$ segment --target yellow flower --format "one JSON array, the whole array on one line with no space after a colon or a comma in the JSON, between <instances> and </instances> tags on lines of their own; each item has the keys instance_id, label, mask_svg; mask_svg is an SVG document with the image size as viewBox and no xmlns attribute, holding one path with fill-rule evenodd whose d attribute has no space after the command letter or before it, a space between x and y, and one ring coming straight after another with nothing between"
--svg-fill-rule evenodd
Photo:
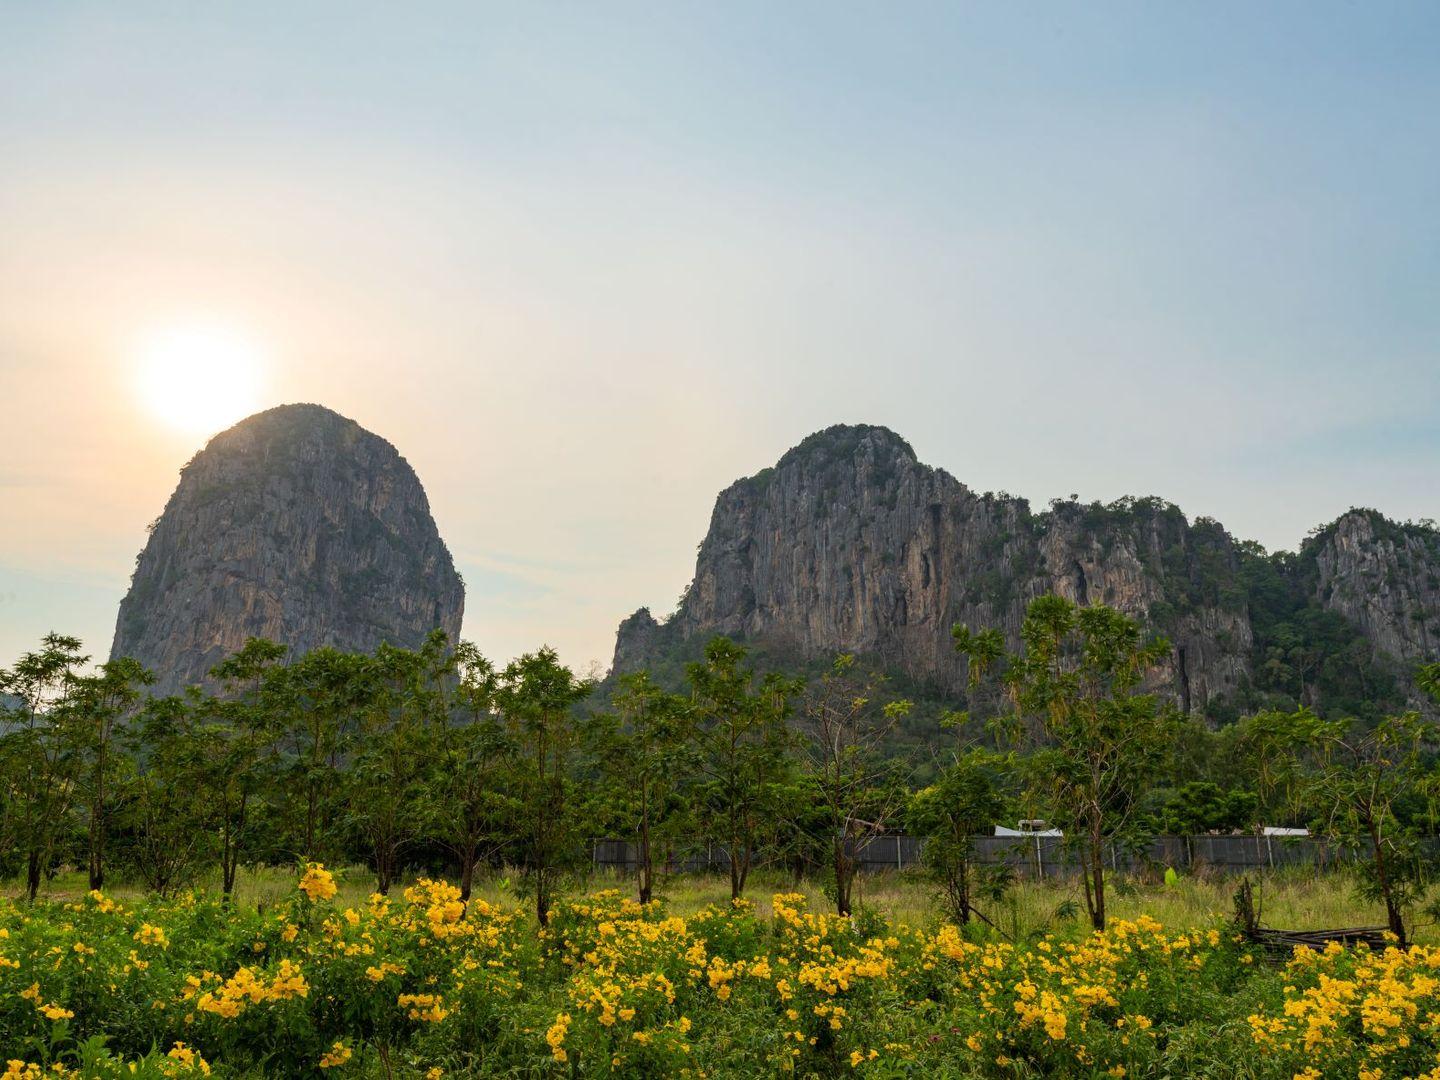
<instances>
[{"instance_id":1,"label":"yellow flower","mask_svg":"<svg viewBox=\"0 0 1440 1080\"><path fill-rule=\"evenodd\" d=\"M201 1056L183 1042L176 1042L168 1052L166 1057L177 1062L186 1069L198 1070L202 1074L208 1076L211 1072L210 1066Z\"/></svg>"},{"instance_id":2,"label":"yellow flower","mask_svg":"<svg viewBox=\"0 0 1440 1080\"><path fill-rule=\"evenodd\" d=\"M325 1069L342 1066L351 1059L353 1052L351 1048L340 1041L335 1041L328 1052L321 1057L318 1063L318 1068Z\"/></svg>"},{"instance_id":3,"label":"yellow flower","mask_svg":"<svg viewBox=\"0 0 1440 1080\"><path fill-rule=\"evenodd\" d=\"M443 1021L449 1014L449 1010L444 1007L442 996L430 994L401 994L397 1000L399 1006L408 1010L408 1017L413 1020L435 1023Z\"/></svg>"},{"instance_id":4,"label":"yellow flower","mask_svg":"<svg viewBox=\"0 0 1440 1080\"><path fill-rule=\"evenodd\" d=\"M298 885L299 889L313 901L327 900L334 896L338 890L330 873L319 863L307 863L307 868Z\"/></svg>"},{"instance_id":5,"label":"yellow flower","mask_svg":"<svg viewBox=\"0 0 1440 1080\"><path fill-rule=\"evenodd\" d=\"M561 1013L557 1015L555 1023L548 1029L545 1037L547 1043L551 1048L553 1059L558 1062L565 1062L568 1056L563 1046L571 1020L571 1015L567 1013Z\"/></svg>"}]
</instances>

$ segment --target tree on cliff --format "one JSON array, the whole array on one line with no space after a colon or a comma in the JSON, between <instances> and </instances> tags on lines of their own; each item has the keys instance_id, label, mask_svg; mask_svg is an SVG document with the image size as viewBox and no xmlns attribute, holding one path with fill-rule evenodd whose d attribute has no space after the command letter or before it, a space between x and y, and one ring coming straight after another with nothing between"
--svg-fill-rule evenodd
<instances>
[{"instance_id":1,"label":"tree on cliff","mask_svg":"<svg viewBox=\"0 0 1440 1080\"><path fill-rule=\"evenodd\" d=\"M1042 803L1079 853L1087 907L1093 927L1103 931L1106 921L1105 844L1128 840L1136 807L1167 759L1178 716L1152 694L1137 692L1144 677L1170 654L1170 644L1160 637L1146 642L1136 621L1105 605L1080 606L1053 594L1032 600L1021 628L1022 652L1005 655L1001 678L1011 709L998 720L1016 737L1028 737L1037 747L1020 761L1032 795ZM956 649L969 657L978 678L998 661L994 635L955 628Z\"/></svg>"}]
</instances>

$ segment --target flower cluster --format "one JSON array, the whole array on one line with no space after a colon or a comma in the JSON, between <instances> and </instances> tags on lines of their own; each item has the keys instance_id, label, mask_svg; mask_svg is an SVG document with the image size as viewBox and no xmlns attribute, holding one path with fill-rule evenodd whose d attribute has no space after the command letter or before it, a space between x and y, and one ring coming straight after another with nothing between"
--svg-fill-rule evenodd
<instances>
[{"instance_id":1,"label":"flower cluster","mask_svg":"<svg viewBox=\"0 0 1440 1080\"><path fill-rule=\"evenodd\" d=\"M331 873L320 864L311 862L308 866L297 887L313 901L329 900L336 895L338 888Z\"/></svg>"},{"instance_id":2,"label":"flower cluster","mask_svg":"<svg viewBox=\"0 0 1440 1080\"><path fill-rule=\"evenodd\" d=\"M1297 1075L1350 1075L1369 1080L1390 1075L1440 1080L1440 949L1417 946L1404 950L1392 946L1377 953L1362 947L1351 951L1334 942L1322 952L1298 948L1288 966L1279 1009L1254 1011L1247 1019L1255 1042L1266 1054L1293 1062Z\"/></svg>"},{"instance_id":3,"label":"flower cluster","mask_svg":"<svg viewBox=\"0 0 1440 1080\"><path fill-rule=\"evenodd\" d=\"M815 912L797 893L710 906L682 915L608 891L557 902L544 930L518 909L470 899L444 881L420 880L396 896L341 899L333 875L311 863L288 900L261 912L202 897L123 904L98 892L68 904L0 905L0 1046L31 1049L7 1063L0 1080L78 1076L315 1075L677 1077L801 1076L1130 1077L1243 1074L1261 1080L1327 1076L1440 1078L1440 949L1301 952L1282 970L1256 962L1232 932L1218 926L1175 932L1150 919L1114 920L1102 934L1070 929L1023 943L942 923L922 928Z\"/></svg>"}]
</instances>

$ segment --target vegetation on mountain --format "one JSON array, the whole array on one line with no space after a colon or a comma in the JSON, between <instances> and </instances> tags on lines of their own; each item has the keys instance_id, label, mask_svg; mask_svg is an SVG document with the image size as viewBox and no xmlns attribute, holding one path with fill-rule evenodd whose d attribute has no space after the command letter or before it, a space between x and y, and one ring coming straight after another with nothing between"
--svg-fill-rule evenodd
<instances>
[{"instance_id":1,"label":"vegetation on mountain","mask_svg":"<svg viewBox=\"0 0 1440 1080\"><path fill-rule=\"evenodd\" d=\"M942 470L923 465L907 442L886 428L841 424L810 436L767 469L719 494L693 577L673 615L660 622L644 609L621 623L613 671L650 670L672 690L685 661L717 633L745 643L763 669L821 668L842 652L898 680L915 704L915 723L898 729L933 731L931 702L949 701L968 684L949 651L949 629L956 624L998 627L1011 649L1018 648L1027 604L1050 592L1081 604L1106 603L1171 641L1170 654L1151 673L1146 685L1188 712L1222 724L1262 709L1310 708L1323 716L1358 716L1370 721L1411 706L1428 707L1409 679L1412 668L1440 651L1440 533L1432 522L1392 523L1373 510L1352 510L1310 536L1297 552L1268 553L1257 544L1237 541L1213 518L1188 519L1178 506L1157 497L1128 497L1106 503L1057 498L1041 513L1006 493L977 495Z\"/></svg>"}]
</instances>

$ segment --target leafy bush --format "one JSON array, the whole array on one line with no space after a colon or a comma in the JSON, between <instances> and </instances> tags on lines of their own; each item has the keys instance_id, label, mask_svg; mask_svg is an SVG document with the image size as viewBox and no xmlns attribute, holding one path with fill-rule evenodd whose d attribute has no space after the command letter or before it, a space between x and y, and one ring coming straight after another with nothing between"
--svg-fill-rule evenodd
<instances>
[{"instance_id":1,"label":"leafy bush","mask_svg":"<svg viewBox=\"0 0 1440 1080\"><path fill-rule=\"evenodd\" d=\"M926 929L894 924L867 910L864 931L847 917L809 912L801 894L775 894L768 916L743 900L682 918L610 891L559 901L544 930L527 914L471 899L444 882L422 880L395 900L377 895L358 907L343 907L324 867L310 866L292 897L264 911L237 909L201 895L127 906L97 891L74 903L0 904L0 1042L14 1058L5 1077L382 1076L801 1076L940 1077L1245 1075L1252 1077L1433 1075L1440 1004L1440 949L1302 951L1282 973L1261 964L1223 927L1172 933L1151 919L1113 920L1104 933L1050 935L1025 946L969 936L949 923Z\"/></svg>"}]
</instances>

